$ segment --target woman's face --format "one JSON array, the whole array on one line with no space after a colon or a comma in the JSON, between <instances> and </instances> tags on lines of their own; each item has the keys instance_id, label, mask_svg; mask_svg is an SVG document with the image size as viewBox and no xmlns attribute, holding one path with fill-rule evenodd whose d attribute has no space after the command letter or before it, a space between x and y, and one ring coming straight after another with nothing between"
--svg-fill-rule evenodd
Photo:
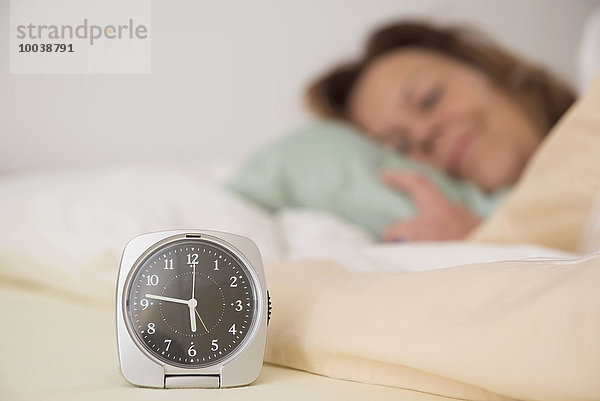
<instances>
[{"instance_id":1,"label":"woman's face","mask_svg":"<svg viewBox=\"0 0 600 401\"><path fill-rule=\"evenodd\" d=\"M423 49L404 49L386 54L373 61L361 75L349 100L350 119L375 139L407 154L411 157L446 171L455 176L469 180L487 192L515 183L525 164L543 137L543 133L525 113L518 102L497 86L484 73L465 63L437 52Z\"/></svg>"}]
</instances>

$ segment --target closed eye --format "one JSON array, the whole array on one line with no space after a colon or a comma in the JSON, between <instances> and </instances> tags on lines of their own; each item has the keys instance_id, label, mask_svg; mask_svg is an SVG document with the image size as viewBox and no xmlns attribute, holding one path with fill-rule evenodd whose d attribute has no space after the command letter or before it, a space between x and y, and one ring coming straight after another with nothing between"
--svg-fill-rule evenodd
<instances>
[{"instance_id":1,"label":"closed eye","mask_svg":"<svg viewBox=\"0 0 600 401\"><path fill-rule=\"evenodd\" d=\"M439 101L443 94L443 87L438 84L429 91L423 99L419 102L419 106L421 110L425 112L431 110Z\"/></svg>"}]
</instances>

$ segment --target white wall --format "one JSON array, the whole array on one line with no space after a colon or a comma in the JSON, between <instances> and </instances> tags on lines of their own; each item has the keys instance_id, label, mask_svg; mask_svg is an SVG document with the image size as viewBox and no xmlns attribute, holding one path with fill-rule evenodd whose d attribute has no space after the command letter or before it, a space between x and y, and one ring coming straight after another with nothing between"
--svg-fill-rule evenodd
<instances>
[{"instance_id":1,"label":"white wall","mask_svg":"<svg viewBox=\"0 0 600 401\"><path fill-rule=\"evenodd\" d=\"M0 170L54 166L71 166L141 160L186 160L217 155L225 160L244 156L261 145L309 119L300 99L304 86L313 75L335 62L358 52L366 33L383 21L404 16L425 16L444 21L461 21L483 29L500 42L533 59L546 64L575 84L575 57L582 24L587 14L600 0L558 1L533 0L529 1L405 0L335 0L159 1L152 1L152 75L10 75L9 70L9 0L0 1Z\"/></svg>"}]
</instances>

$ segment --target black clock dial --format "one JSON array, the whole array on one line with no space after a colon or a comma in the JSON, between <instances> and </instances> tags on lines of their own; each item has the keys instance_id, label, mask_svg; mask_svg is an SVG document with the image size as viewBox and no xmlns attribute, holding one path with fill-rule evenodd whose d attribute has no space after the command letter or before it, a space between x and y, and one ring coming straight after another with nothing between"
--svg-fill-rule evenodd
<instances>
[{"instance_id":1,"label":"black clock dial","mask_svg":"<svg viewBox=\"0 0 600 401\"><path fill-rule=\"evenodd\" d=\"M199 239L181 239L164 245L150 253L134 271L126 297L126 304L130 327L146 350L161 361L182 367L195 368L213 365L226 358L236 351L252 328L257 306L254 282L245 264L226 248L211 241Z\"/></svg>"}]
</instances>

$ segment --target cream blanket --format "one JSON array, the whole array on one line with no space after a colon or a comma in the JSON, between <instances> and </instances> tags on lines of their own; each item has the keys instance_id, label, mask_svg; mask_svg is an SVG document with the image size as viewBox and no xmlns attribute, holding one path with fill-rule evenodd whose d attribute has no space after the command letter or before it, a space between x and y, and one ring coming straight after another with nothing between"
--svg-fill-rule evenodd
<instances>
[{"instance_id":1,"label":"cream blanket","mask_svg":"<svg viewBox=\"0 0 600 401\"><path fill-rule=\"evenodd\" d=\"M600 394L600 255L577 259L501 262L470 265L418 273L368 273L350 272L331 262L323 261L292 262L267 265L267 275L274 306L268 334L266 361L344 379L408 388L470 400L491 400L504 399L498 395L525 400L599 400Z\"/></svg>"}]
</instances>

